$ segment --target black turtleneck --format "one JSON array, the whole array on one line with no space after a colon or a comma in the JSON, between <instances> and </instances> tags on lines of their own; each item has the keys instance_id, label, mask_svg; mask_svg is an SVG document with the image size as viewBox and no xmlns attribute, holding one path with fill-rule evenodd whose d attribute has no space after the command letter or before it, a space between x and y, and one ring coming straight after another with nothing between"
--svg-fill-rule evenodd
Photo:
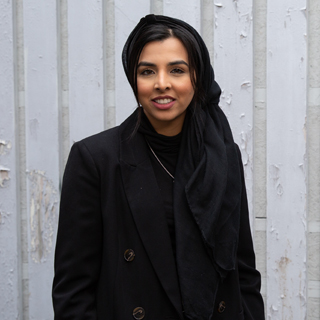
<instances>
[{"instance_id":1,"label":"black turtleneck","mask_svg":"<svg viewBox=\"0 0 320 320\"><path fill-rule=\"evenodd\" d=\"M161 162L170 173L174 176L177 162L182 133L174 136L165 136L157 133L144 113L142 111L141 123L138 131L144 135L147 142L151 147ZM163 201L167 221L173 250L175 254L175 231L173 211L173 180L167 172L163 168L153 154L149 148L149 153L154 172Z\"/></svg>"}]
</instances>

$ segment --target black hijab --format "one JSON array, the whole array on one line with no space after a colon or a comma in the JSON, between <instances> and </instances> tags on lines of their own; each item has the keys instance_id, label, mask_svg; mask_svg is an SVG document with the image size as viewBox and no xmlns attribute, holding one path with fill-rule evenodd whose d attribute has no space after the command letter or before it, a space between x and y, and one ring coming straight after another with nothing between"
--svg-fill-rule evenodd
<instances>
[{"instance_id":1,"label":"black hijab","mask_svg":"<svg viewBox=\"0 0 320 320\"><path fill-rule=\"evenodd\" d=\"M198 320L205 320L212 319L216 294L219 282L223 280L229 271L234 270L236 266L236 254L238 243L241 191L240 166L236 148L228 122L224 114L218 105L221 92L219 85L215 82L208 51L204 42L196 30L188 24L180 20L164 16L149 15L142 18L130 35L123 49L122 58L124 68L130 83L128 65L131 52L137 37L152 24L163 24L169 28L181 28L192 34L199 46L201 63L200 78L204 92L204 99L200 102L193 101L188 108L187 125L183 126L182 138L175 179L173 203L176 237L176 258L182 301L185 315L187 319Z\"/></svg>"}]
</instances>

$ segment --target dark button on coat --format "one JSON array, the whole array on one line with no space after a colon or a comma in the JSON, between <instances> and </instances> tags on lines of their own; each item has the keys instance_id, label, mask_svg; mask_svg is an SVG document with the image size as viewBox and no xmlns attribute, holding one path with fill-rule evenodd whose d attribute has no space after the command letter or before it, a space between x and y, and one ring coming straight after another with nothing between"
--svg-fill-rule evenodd
<instances>
[{"instance_id":1,"label":"dark button on coat","mask_svg":"<svg viewBox=\"0 0 320 320\"><path fill-rule=\"evenodd\" d=\"M135 254L133 250L131 249L127 249L124 253L124 259L129 262L133 261L135 256Z\"/></svg>"},{"instance_id":2,"label":"dark button on coat","mask_svg":"<svg viewBox=\"0 0 320 320\"><path fill-rule=\"evenodd\" d=\"M144 319L145 315L145 311L142 307L138 307L133 310L133 315L134 319L139 320Z\"/></svg>"},{"instance_id":3,"label":"dark button on coat","mask_svg":"<svg viewBox=\"0 0 320 320\"><path fill-rule=\"evenodd\" d=\"M223 313L225 311L226 307L226 305L224 301L221 301L218 306L218 311L219 313Z\"/></svg>"}]
</instances>

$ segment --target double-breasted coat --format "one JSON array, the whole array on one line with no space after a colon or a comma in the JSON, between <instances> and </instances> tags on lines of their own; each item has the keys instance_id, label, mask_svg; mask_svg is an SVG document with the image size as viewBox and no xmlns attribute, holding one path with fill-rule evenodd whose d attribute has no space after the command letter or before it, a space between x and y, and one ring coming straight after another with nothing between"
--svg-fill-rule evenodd
<instances>
[{"instance_id":1,"label":"double-breasted coat","mask_svg":"<svg viewBox=\"0 0 320 320\"><path fill-rule=\"evenodd\" d=\"M65 171L62 188L59 223L55 259L55 276L53 286L53 302L56 320L68 319L105 320L145 319L155 320L172 319L183 319L183 308L181 302L177 271L162 201L144 137L138 132L130 138L136 117L132 115L121 125L75 143L72 147ZM243 181L239 240L236 269L230 272L225 280L220 282L216 298L213 319L235 320L240 319L260 320L264 319L263 302L260 293L260 274L255 268L255 260L249 223L246 193Z\"/></svg>"}]
</instances>

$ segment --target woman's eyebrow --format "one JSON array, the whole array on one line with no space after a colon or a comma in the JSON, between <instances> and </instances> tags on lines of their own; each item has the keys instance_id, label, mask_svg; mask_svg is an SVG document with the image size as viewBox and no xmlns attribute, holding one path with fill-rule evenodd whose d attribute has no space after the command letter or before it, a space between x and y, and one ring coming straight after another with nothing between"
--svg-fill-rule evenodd
<instances>
[{"instance_id":1,"label":"woman's eyebrow","mask_svg":"<svg viewBox=\"0 0 320 320\"><path fill-rule=\"evenodd\" d=\"M143 61L141 62L137 65L138 68L142 66L153 67L157 66L156 65L152 63Z\"/></svg>"},{"instance_id":2,"label":"woman's eyebrow","mask_svg":"<svg viewBox=\"0 0 320 320\"><path fill-rule=\"evenodd\" d=\"M183 60L177 60L169 63L168 64L169 66L183 64L187 66L189 65Z\"/></svg>"},{"instance_id":3,"label":"woman's eyebrow","mask_svg":"<svg viewBox=\"0 0 320 320\"><path fill-rule=\"evenodd\" d=\"M137 69L138 68L142 66L152 67L156 67L156 64L144 61L142 61L137 65ZM189 67L189 65L183 60L178 60L174 61L168 63L169 66L183 64Z\"/></svg>"}]
</instances>

